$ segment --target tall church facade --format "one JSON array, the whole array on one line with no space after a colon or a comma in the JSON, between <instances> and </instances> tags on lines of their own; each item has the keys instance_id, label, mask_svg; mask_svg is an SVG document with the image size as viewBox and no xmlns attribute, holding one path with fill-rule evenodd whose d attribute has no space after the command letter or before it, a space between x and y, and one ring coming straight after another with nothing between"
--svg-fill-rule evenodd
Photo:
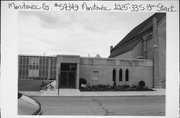
<instances>
[{"instance_id":1,"label":"tall church facade","mask_svg":"<svg viewBox=\"0 0 180 118\"><path fill-rule=\"evenodd\" d=\"M153 87L165 87L166 77L166 13L156 13L142 23L140 24L136 27L130 32L114 47L111 46L109 59L110 58L122 58L139 59L137 58L146 59L152 59L153 63Z\"/></svg>"}]
</instances>

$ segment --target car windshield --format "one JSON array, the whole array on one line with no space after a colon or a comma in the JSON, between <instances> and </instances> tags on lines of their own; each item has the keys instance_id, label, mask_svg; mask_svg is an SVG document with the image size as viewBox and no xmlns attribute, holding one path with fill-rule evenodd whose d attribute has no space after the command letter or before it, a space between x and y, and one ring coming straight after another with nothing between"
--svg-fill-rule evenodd
<instances>
[{"instance_id":1,"label":"car windshield","mask_svg":"<svg viewBox=\"0 0 180 118\"><path fill-rule=\"evenodd\" d=\"M18 99L21 98L22 94L18 92Z\"/></svg>"}]
</instances>

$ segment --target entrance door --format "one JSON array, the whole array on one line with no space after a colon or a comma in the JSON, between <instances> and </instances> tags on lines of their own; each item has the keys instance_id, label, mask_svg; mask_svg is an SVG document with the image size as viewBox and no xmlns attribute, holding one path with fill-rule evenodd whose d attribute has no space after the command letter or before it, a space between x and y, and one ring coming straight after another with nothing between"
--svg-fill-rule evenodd
<instances>
[{"instance_id":1,"label":"entrance door","mask_svg":"<svg viewBox=\"0 0 180 118\"><path fill-rule=\"evenodd\" d=\"M59 78L60 80L59 84L59 88L75 88L76 86L75 87L76 83L76 66L77 68L76 64L66 63L61 63L61 77Z\"/></svg>"}]
</instances>

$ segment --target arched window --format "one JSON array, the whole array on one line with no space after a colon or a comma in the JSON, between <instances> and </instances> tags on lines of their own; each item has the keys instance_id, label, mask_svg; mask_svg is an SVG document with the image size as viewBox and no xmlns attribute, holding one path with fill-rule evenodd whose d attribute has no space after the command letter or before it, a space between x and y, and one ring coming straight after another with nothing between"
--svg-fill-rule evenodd
<instances>
[{"instance_id":1,"label":"arched window","mask_svg":"<svg viewBox=\"0 0 180 118\"><path fill-rule=\"evenodd\" d=\"M116 81L116 70L114 68L112 73L113 75L113 79L112 77L113 81Z\"/></svg>"},{"instance_id":2,"label":"arched window","mask_svg":"<svg viewBox=\"0 0 180 118\"><path fill-rule=\"evenodd\" d=\"M125 80L128 81L129 81L129 71L130 70L126 69L125 74Z\"/></svg>"},{"instance_id":3,"label":"arched window","mask_svg":"<svg viewBox=\"0 0 180 118\"><path fill-rule=\"evenodd\" d=\"M122 81L122 69L120 69L119 72L119 81Z\"/></svg>"}]
</instances>

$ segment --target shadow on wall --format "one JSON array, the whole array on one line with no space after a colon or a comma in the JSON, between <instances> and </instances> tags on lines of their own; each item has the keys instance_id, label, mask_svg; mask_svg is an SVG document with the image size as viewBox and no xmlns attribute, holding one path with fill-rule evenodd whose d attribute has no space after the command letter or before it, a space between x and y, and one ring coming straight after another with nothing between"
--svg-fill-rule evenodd
<instances>
[{"instance_id":1,"label":"shadow on wall","mask_svg":"<svg viewBox=\"0 0 180 118\"><path fill-rule=\"evenodd\" d=\"M18 80L18 91L40 91L41 89L41 85L43 81L46 81L44 80ZM54 80L49 80L52 81Z\"/></svg>"}]
</instances>

